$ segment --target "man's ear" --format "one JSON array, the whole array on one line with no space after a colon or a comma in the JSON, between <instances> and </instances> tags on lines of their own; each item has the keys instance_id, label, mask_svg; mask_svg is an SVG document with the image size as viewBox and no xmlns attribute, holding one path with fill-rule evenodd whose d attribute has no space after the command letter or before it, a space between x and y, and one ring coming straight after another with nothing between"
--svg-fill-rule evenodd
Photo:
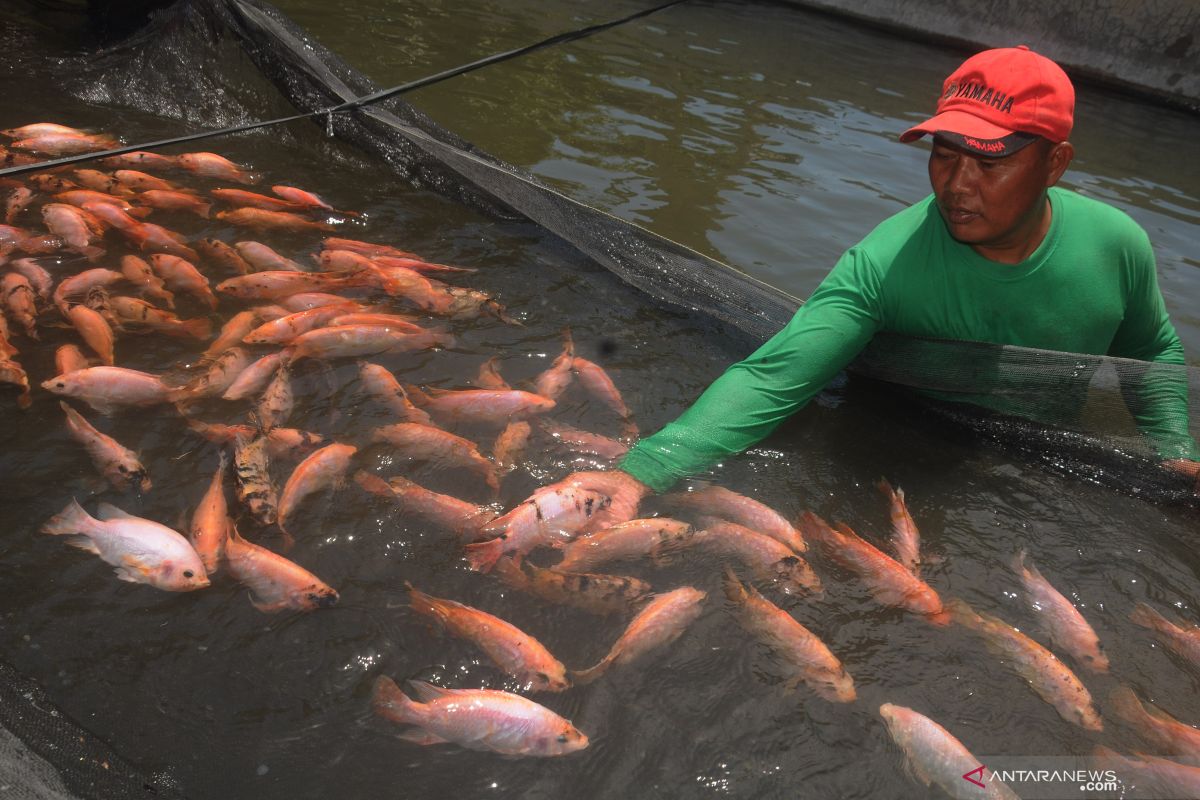
<instances>
[{"instance_id":1,"label":"man's ear","mask_svg":"<svg viewBox=\"0 0 1200 800\"><path fill-rule=\"evenodd\" d=\"M1065 141L1053 145L1047 156L1048 166L1049 166L1046 183L1047 188L1056 185L1069 166L1074 156L1074 148L1070 142Z\"/></svg>"}]
</instances>

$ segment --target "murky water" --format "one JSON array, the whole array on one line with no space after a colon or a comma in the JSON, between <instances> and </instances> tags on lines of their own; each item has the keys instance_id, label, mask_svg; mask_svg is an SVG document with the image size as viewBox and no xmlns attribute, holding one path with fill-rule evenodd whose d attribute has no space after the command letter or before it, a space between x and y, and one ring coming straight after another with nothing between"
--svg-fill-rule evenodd
<instances>
[{"instance_id":1,"label":"murky water","mask_svg":"<svg viewBox=\"0 0 1200 800\"><path fill-rule=\"evenodd\" d=\"M1097 742L1124 752L1145 746L1112 718L1098 737L1066 723L970 634L882 608L845 571L813 557L827 590L822 600L779 600L828 643L857 682L859 701L838 706L784 685L777 655L749 643L721 594L719 562L699 555L626 569L662 590L692 584L710 593L704 615L675 645L644 663L559 695L535 696L592 737L589 749L562 759L534 760L402 743L368 707L374 676L430 679L447 686L515 687L469 645L430 630L407 609L405 583L497 613L535 635L571 668L592 665L618 636L625 620L548 607L466 570L454 542L351 486L307 500L292 556L341 592L339 607L306 615L263 616L226 576L205 592L174 596L117 581L100 561L35 531L74 495L92 511L99 500L181 527L207 486L218 454L169 413L125 414L100 425L141 454L156 485L144 498L128 498L97 488L92 466L63 429L58 404L41 391L29 413L7 406L0 443L3 495L3 658L40 680L58 705L147 771L169 771L192 798L341 796L914 797L925 793L905 773L876 711L884 701L910 706L942 723L978 755L1088 754ZM924 194L923 150L893 142L958 57L778 6L691 5L597 38L423 91L410 99L452 130L580 197L803 295L841 252L885 216ZM928 551L942 559L925 572L936 590L1034 630L1008 563L1023 546L1051 581L1079 601L1113 661L1111 676L1085 679L1098 701L1123 682L1185 721L1200 721L1200 673L1168 654L1126 618L1139 599L1199 622L1194 516L1060 476L965 439L882 388L855 382L822 396L761 447L717 469L718 480L793 515L810 508L879 540L887 530L887 508L871 484L882 474L905 488ZM290 143L253 135L210 146L269 175L319 191L336 205L366 212L368 223L345 234L413 249L435 260L478 267L469 284L494 293L526 323L521 329L492 321L454 325L460 344L449 352L378 359L409 382L461 387L494 355L513 384L531 379L558 354L560 328L569 323L583 355L605 364L647 431L673 418L727 364L751 346L706 321L656 304L530 226L496 223L430 193L409 189L347 153L335 160L307 127ZM1078 163L1070 182L1129 210L1152 233L1169 305L1189 349L1200 347L1200 330L1185 301L1196 294L1197 121L1095 91L1081 92ZM380 83L397 82L595 19L583 4L412 5L359 3L334 15L324 4L289 2L281 6ZM313 366L297 371L295 425L362 446L385 412L365 399L351 364L337 364L330 382ZM133 139L184 130L182 123L64 100L49 82L7 78L2 127L47 116L107 127ZM173 375L202 349L153 336L118 341L118 364ZM356 464L487 501L471 476L392 462L386 448L364 446ZM587 464L541 446L503 484L500 502L510 507L538 485ZM575 390L555 415L574 425L614 435L616 419ZM51 375L53 348L74 334L50 327L40 345L21 339L23 362L35 383ZM298 260L316 248L316 236L266 235L259 239ZM224 225L171 216L170 223L188 235L234 237ZM206 420L239 422L249 406L212 403L201 409ZM242 306L225 300L221 318ZM471 430L486 445L494 431Z\"/></svg>"}]
</instances>

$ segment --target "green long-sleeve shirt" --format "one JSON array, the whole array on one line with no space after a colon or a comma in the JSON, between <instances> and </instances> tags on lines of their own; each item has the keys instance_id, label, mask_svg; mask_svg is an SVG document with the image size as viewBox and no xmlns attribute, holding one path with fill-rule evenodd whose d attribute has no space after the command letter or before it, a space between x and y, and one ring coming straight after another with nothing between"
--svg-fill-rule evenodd
<instances>
[{"instance_id":1,"label":"green long-sleeve shirt","mask_svg":"<svg viewBox=\"0 0 1200 800\"><path fill-rule=\"evenodd\" d=\"M684 414L655 434L639 442L619 465L621 469L658 491L760 441L822 389L880 330L931 338L987 342L1183 365L1182 344L1169 320L1157 282L1153 252L1145 232L1121 210L1057 187L1049 192L1053 219L1045 238L1033 254L1017 265L992 262L950 236L931 196L888 219L843 256L785 328L748 357L728 368ZM1138 414L1140 425L1163 457L1192 457L1194 447L1187 430L1187 383L1169 379L1147 387L1148 410Z\"/></svg>"}]
</instances>

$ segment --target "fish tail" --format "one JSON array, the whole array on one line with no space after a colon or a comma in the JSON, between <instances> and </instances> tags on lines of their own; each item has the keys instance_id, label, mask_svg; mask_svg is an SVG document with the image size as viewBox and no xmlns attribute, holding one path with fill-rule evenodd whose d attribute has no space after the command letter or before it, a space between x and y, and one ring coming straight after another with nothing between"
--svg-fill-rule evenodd
<instances>
[{"instance_id":1,"label":"fish tail","mask_svg":"<svg viewBox=\"0 0 1200 800\"><path fill-rule=\"evenodd\" d=\"M1173 627L1169 620L1145 603L1139 602L1129 617L1131 621L1140 626L1156 630L1166 630Z\"/></svg>"},{"instance_id":2,"label":"fish tail","mask_svg":"<svg viewBox=\"0 0 1200 800\"><path fill-rule=\"evenodd\" d=\"M444 626L447 617L445 605L439 600L415 588L411 583L406 581L405 585L410 592L410 604L415 611L432 618L440 625Z\"/></svg>"},{"instance_id":3,"label":"fish tail","mask_svg":"<svg viewBox=\"0 0 1200 800\"><path fill-rule=\"evenodd\" d=\"M723 583L726 596L729 601L739 604L745 603L748 600L750 595L745 586L730 567L726 566Z\"/></svg>"},{"instance_id":4,"label":"fish tail","mask_svg":"<svg viewBox=\"0 0 1200 800\"><path fill-rule=\"evenodd\" d=\"M408 697L391 678L384 676L379 676L373 685L372 698L372 706L376 714L402 724L415 724L420 717L417 703Z\"/></svg>"},{"instance_id":5,"label":"fish tail","mask_svg":"<svg viewBox=\"0 0 1200 800\"><path fill-rule=\"evenodd\" d=\"M196 206L196 213L206 219L210 218L210 214L212 206L212 203L204 203Z\"/></svg>"},{"instance_id":6,"label":"fish tail","mask_svg":"<svg viewBox=\"0 0 1200 800\"><path fill-rule=\"evenodd\" d=\"M882 477L875 483L876 487L889 501L894 500L897 494L887 479Z\"/></svg>"},{"instance_id":7,"label":"fish tail","mask_svg":"<svg viewBox=\"0 0 1200 800\"><path fill-rule=\"evenodd\" d=\"M956 598L952 598L944 604L942 614L948 614L951 619L967 628L980 629L983 624L982 618L963 600Z\"/></svg>"},{"instance_id":8,"label":"fish tail","mask_svg":"<svg viewBox=\"0 0 1200 800\"><path fill-rule=\"evenodd\" d=\"M504 553L505 537L502 536L485 541L468 545L464 548L466 557L473 571L488 573Z\"/></svg>"},{"instance_id":9,"label":"fish tail","mask_svg":"<svg viewBox=\"0 0 1200 800\"><path fill-rule=\"evenodd\" d=\"M211 337L212 329L212 323L210 319L205 317L197 317L192 319L182 321L178 327L181 332L198 340L206 340Z\"/></svg>"},{"instance_id":10,"label":"fish tail","mask_svg":"<svg viewBox=\"0 0 1200 800\"><path fill-rule=\"evenodd\" d=\"M569 672L573 683L578 686L586 685L593 682L607 671L611 661L607 656L594 666L590 668L582 670L573 670Z\"/></svg>"},{"instance_id":11,"label":"fish tail","mask_svg":"<svg viewBox=\"0 0 1200 800\"><path fill-rule=\"evenodd\" d=\"M83 509L73 497L67 506L58 514L49 519L41 528L41 532L50 535L72 535L90 532L97 521Z\"/></svg>"},{"instance_id":12,"label":"fish tail","mask_svg":"<svg viewBox=\"0 0 1200 800\"><path fill-rule=\"evenodd\" d=\"M1135 721L1145 716L1146 712L1133 690L1126 686L1120 686L1111 691L1109 697L1110 703L1113 709L1118 715L1127 720Z\"/></svg>"},{"instance_id":13,"label":"fish tail","mask_svg":"<svg viewBox=\"0 0 1200 800\"><path fill-rule=\"evenodd\" d=\"M403 394L415 405L419 407L428 405L430 401L430 397L416 385L410 384L405 384L401 386Z\"/></svg>"},{"instance_id":14,"label":"fish tail","mask_svg":"<svg viewBox=\"0 0 1200 800\"><path fill-rule=\"evenodd\" d=\"M394 497L394 494L390 486L387 482L375 475L364 470L358 470L354 476L354 480L366 491L376 495L388 498Z\"/></svg>"},{"instance_id":15,"label":"fish tail","mask_svg":"<svg viewBox=\"0 0 1200 800\"><path fill-rule=\"evenodd\" d=\"M530 582L529 578L513 559L509 558L499 558L494 566L495 573L504 583L517 588L527 588Z\"/></svg>"},{"instance_id":16,"label":"fish tail","mask_svg":"<svg viewBox=\"0 0 1200 800\"><path fill-rule=\"evenodd\" d=\"M127 213L128 215L137 219L145 219L153 213L154 209L148 206L130 209Z\"/></svg>"}]
</instances>

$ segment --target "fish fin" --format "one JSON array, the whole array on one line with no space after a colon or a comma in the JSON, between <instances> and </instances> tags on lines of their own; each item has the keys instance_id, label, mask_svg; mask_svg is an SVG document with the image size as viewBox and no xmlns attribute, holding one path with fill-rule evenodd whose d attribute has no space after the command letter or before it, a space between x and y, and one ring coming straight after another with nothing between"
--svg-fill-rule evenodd
<instances>
[{"instance_id":1,"label":"fish fin","mask_svg":"<svg viewBox=\"0 0 1200 800\"><path fill-rule=\"evenodd\" d=\"M134 583L142 583L145 582L138 577L139 573L124 566L119 566L114 569L114 572L119 580Z\"/></svg>"},{"instance_id":2,"label":"fish fin","mask_svg":"<svg viewBox=\"0 0 1200 800\"><path fill-rule=\"evenodd\" d=\"M1131 621L1140 626L1156 630L1162 630L1174 627L1172 623L1161 614L1143 602L1138 602L1129 617Z\"/></svg>"},{"instance_id":3,"label":"fish fin","mask_svg":"<svg viewBox=\"0 0 1200 800\"><path fill-rule=\"evenodd\" d=\"M499 558L493 568L494 573L507 585L522 589L528 588L529 579L522 568L511 558Z\"/></svg>"},{"instance_id":4,"label":"fish fin","mask_svg":"<svg viewBox=\"0 0 1200 800\"><path fill-rule=\"evenodd\" d=\"M417 696L420 701L427 703L438 699L456 694L458 690L449 689L424 681L412 679L407 682L409 686Z\"/></svg>"},{"instance_id":5,"label":"fish fin","mask_svg":"<svg viewBox=\"0 0 1200 800\"><path fill-rule=\"evenodd\" d=\"M412 743L420 745L430 745L448 743L451 741L441 737L424 729L418 728L414 728L397 735L397 738Z\"/></svg>"},{"instance_id":6,"label":"fish fin","mask_svg":"<svg viewBox=\"0 0 1200 800\"><path fill-rule=\"evenodd\" d=\"M982 623L982 619L969 604L958 598L952 598L944 604L943 613L949 614L951 619L967 628L978 629Z\"/></svg>"},{"instance_id":7,"label":"fish fin","mask_svg":"<svg viewBox=\"0 0 1200 800\"><path fill-rule=\"evenodd\" d=\"M121 579L126 580L139 581L152 574L153 569L135 556L131 554L127 554L121 557L121 563L116 570L119 576L124 573L132 577Z\"/></svg>"},{"instance_id":8,"label":"fish fin","mask_svg":"<svg viewBox=\"0 0 1200 800\"><path fill-rule=\"evenodd\" d=\"M876 487L889 501L893 499L896 493L889 481L886 478L880 477L876 483Z\"/></svg>"},{"instance_id":9,"label":"fish fin","mask_svg":"<svg viewBox=\"0 0 1200 800\"><path fill-rule=\"evenodd\" d=\"M251 605L257 610L263 613L276 613L289 607L289 603L285 600L278 601L271 603L264 602L258 598L255 594L251 593L250 598Z\"/></svg>"},{"instance_id":10,"label":"fish fin","mask_svg":"<svg viewBox=\"0 0 1200 800\"><path fill-rule=\"evenodd\" d=\"M78 503L74 498L60 513L43 524L40 532L51 535L65 535L80 534L83 530L90 529L95 521Z\"/></svg>"},{"instance_id":11,"label":"fish fin","mask_svg":"<svg viewBox=\"0 0 1200 800\"><path fill-rule=\"evenodd\" d=\"M100 551L92 539L86 535L80 534L68 534L66 540L67 544L91 553L99 555Z\"/></svg>"},{"instance_id":12,"label":"fish fin","mask_svg":"<svg viewBox=\"0 0 1200 800\"><path fill-rule=\"evenodd\" d=\"M472 570L485 573L489 572L504 552L506 536L502 535L489 540L468 545L464 548L466 557Z\"/></svg>"},{"instance_id":13,"label":"fish fin","mask_svg":"<svg viewBox=\"0 0 1200 800\"><path fill-rule=\"evenodd\" d=\"M1142 717L1147 713L1143 705L1132 689L1126 686L1118 686L1109 693L1110 704L1118 715L1127 720L1136 720Z\"/></svg>"},{"instance_id":14,"label":"fish fin","mask_svg":"<svg viewBox=\"0 0 1200 800\"><path fill-rule=\"evenodd\" d=\"M750 598L750 593L731 568L726 564L724 580L723 583L726 596L729 600L740 605L746 602Z\"/></svg>"},{"instance_id":15,"label":"fish fin","mask_svg":"<svg viewBox=\"0 0 1200 800\"><path fill-rule=\"evenodd\" d=\"M427 405L430 401L430 395L437 391L431 389L428 394L417 386L413 384L402 384L401 387L405 396L415 405L419 407Z\"/></svg>"},{"instance_id":16,"label":"fish fin","mask_svg":"<svg viewBox=\"0 0 1200 800\"><path fill-rule=\"evenodd\" d=\"M138 517L122 510L109 503L103 502L98 504L98 518L103 521L115 519L139 519Z\"/></svg>"},{"instance_id":17,"label":"fish fin","mask_svg":"<svg viewBox=\"0 0 1200 800\"><path fill-rule=\"evenodd\" d=\"M578 671L574 670L570 671L572 682L577 686L587 685L593 682L606 672L611 663L610 659L606 657L594 666L590 668Z\"/></svg>"},{"instance_id":18,"label":"fish fin","mask_svg":"<svg viewBox=\"0 0 1200 800\"><path fill-rule=\"evenodd\" d=\"M185 333L189 336L201 340L206 340L210 338L212 333L212 323L210 319L206 317L198 317L182 321L178 327L180 331Z\"/></svg>"}]
</instances>

